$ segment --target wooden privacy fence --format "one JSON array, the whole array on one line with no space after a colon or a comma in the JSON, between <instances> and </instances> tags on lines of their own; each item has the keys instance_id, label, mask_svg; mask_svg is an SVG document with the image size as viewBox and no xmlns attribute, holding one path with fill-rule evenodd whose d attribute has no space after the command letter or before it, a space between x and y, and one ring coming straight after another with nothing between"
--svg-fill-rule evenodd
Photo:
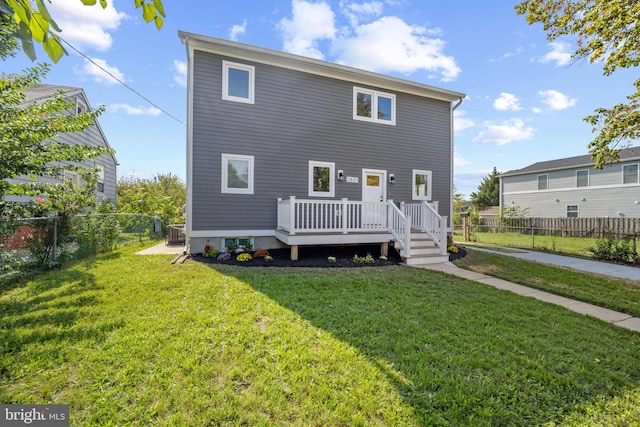
<instances>
[{"instance_id":1,"label":"wooden privacy fence","mask_svg":"<svg viewBox=\"0 0 640 427\"><path fill-rule=\"evenodd\" d=\"M611 236L620 237L637 237L640 232L640 218L527 218L483 218L480 225L470 225L473 229L480 231L507 232L505 231L534 233L538 235L554 235L566 237L579 237L602 238Z\"/></svg>"}]
</instances>

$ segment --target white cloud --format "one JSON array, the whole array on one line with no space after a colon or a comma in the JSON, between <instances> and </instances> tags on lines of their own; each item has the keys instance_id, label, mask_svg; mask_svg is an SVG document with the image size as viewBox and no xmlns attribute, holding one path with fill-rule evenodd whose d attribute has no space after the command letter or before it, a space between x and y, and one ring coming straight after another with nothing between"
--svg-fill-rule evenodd
<instances>
[{"instance_id":1,"label":"white cloud","mask_svg":"<svg viewBox=\"0 0 640 427\"><path fill-rule=\"evenodd\" d=\"M460 167L469 165L472 162L465 160L454 148L454 166Z\"/></svg>"},{"instance_id":2,"label":"white cloud","mask_svg":"<svg viewBox=\"0 0 640 427\"><path fill-rule=\"evenodd\" d=\"M339 8L346 17L349 23L338 32L336 28L336 17L328 2L324 0L316 3L303 0L292 0L292 16L281 20L277 27L281 34L285 51L320 59L325 59L318 43L328 40L335 62L377 72L397 72L409 74L422 70L439 75L442 81L453 81L461 71L454 58L444 53L445 42L438 37L440 30L410 24L395 16L381 16L385 3L378 1L355 3L341 2Z\"/></svg>"},{"instance_id":3,"label":"white cloud","mask_svg":"<svg viewBox=\"0 0 640 427\"><path fill-rule=\"evenodd\" d=\"M554 110L563 110L571 107L575 105L577 101L577 98L571 98L564 94L558 91L554 90L547 90L545 91L541 91L537 94L542 98L542 102Z\"/></svg>"},{"instance_id":4,"label":"white cloud","mask_svg":"<svg viewBox=\"0 0 640 427\"><path fill-rule=\"evenodd\" d=\"M333 44L333 50L337 54L339 62L356 67L379 72L399 72L407 74L422 70L439 73L442 81L453 81L461 71L454 58L443 53L445 43L441 39L432 37L432 32L423 27L410 25L398 17L386 16L368 24L364 24L354 28L354 34L351 38L347 36L335 40Z\"/></svg>"},{"instance_id":5,"label":"white cloud","mask_svg":"<svg viewBox=\"0 0 640 427\"><path fill-rule=\"evenodd\" d=\"M122 110L129 115L135 115L158 116L163 112L161 110L155 107L134 107L128 104L124 103L117 103L109 105L109 111L115 113Z\"/></svg>"},{"instance_id":6,"label":"white cloud","mask_svg":"<svg viewBox=\"0 0 640 427\"><path fill-rule=\"evenodd\" d=\"M183 61L174 60L173 65L175 73L174 74L174 81L179 85L186 88L187 82L187 63Z\"/></svg>"},{"instance_id":7,"label":"white cloud","mask_svg":"<svg viewBox=\"0 0 640 427\"><path fill-rule=\"evenodd\" d=\"M552 42L548 44L552 50L539 60L544 63L553 62L558 67L567 65L570 63L571 59L570 45L568 43L558 42Z\"/></svg>"},{"instance_id":8,"label":"white cloud","mask_svg":"<svg viewBox=\"0 0 640 427\"><path fill-rule=\"evenodd\" d=\"M524 48L520 47L519 47L513 51L507 52L502 55L502 58L508 58L514 56L520 55L523 51L524 53Z\"/></svg>"},{"instance_id":9,"label":"white cloud","mask_svg":"<svg viewBox=\"0 0 640 427\"><path fill-rule=\"evenodd\" d=\"M318 41L326 39L332 39L335 35L336 31L335 26L335 16L329 4L323 1L317 3L313 3L302 0L292 0L292 19L284 18L278 23L278 28L281 32L284 39L284 50L291 53L302 55L318 59L324 59L324 56L318 47Z\"/></svg>"},{"instance_id":10,"label":"white cloud","mask_svg":"<svg viewBox=\"0 0 640 427\"><path fill-rule=\"evenodd\" d=\"M499 111L517 111L521 109L518 98L513 94L508 93L504 92L501 92L500 96L494 100L493 105L494 108Z\"/></svg>"},{"instance_id":11,"label":"white cloud","mask_svg":"<svg viewBox=\"0 0 640 427\"><path fill-rule=\"evenodd\" d=\"M475 126L475 124L472 120L465 117L467 111L461 110L454 110L454 128L456 132L464 130Z\"/></svg>"},{"instance_id":12,"label":"white cloud","mask_svg":"<svg viewBox=\"0 0 640 427\"><path fill-rule=\"evenodd\" d=\"M247 23L247 19L244 19L242 24L240 25L237 24L232 26L229 34L229 38L234 41L236 41L238 36L244 34L246 30Z\"/></svg>"},{"instance_id":13,"label":"white cloud","mask_svg":"<svg viewBox=\"0 0 640 427\"><path fill-rule=\"evenodd\" d=\"M86 6L76 0L57 0L47 5L53 18L62 30L60 36L78 49L91 48L100 51L106 51L111 47L112 41L109 31L118 29L121 21L128 17L125 13L119 12L115 9L112 2L108 2L104 10L100 5Z\"/></svg>"},{"instance_id":14,"label":"white cloud","mask_svg":"<svg viewBox=\"0 0 640 427\"><path fill-rule=\"evenodd\" d=\"M376 1L371 2L365 2L360 4L354 3L347 3L341 2L340 5L342 12L349 20L352 26L357 26L361 19L370 19L381 15L383 11L384 5L382 2Z\"/></svg>"},{"instance_id":15,"label":"white cloud","mask_svg":"<svg viewBox=\"0 0 640 427\"><path fill-rule=\"evenodd\" d=\"M525 126L524 121L518 118L513 118L498 124L490 122L486 122L484 125L484 130L471 142L482 144L490 144L505 145L509 143L524 140L532 139L535 128Z\"/></svg>"},{"instance_id":16,"label":"white cloud","mask_svg":"<svg viewBox=\"0 0 640 427\"><path fill-rule=\"evenodd\" d=\"M89 76L97 83L109 85L113 85L118 83L117 79L125 83L125 76L118 68L109 66L105 60L97 58L90 58L93 63L86 59L83 62L82 66L77 66L73 69L77 74Z\"/></svg>"}]
</instances>

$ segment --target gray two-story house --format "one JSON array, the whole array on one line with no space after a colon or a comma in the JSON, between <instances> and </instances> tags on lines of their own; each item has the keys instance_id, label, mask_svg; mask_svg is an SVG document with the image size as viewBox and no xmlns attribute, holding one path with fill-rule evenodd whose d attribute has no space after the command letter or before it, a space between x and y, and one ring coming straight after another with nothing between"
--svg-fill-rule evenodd
<instances>
[{"instance_id":1,"label":"gray two-story house","mask_svg":"<svg viewBox=\"0 0 640 427\"><path fill-rule=\"evenodd\" d=\"M69 113L74 114L92 110L86 94L82 88L45 84L38 84L28 88L25 93L25 104L39 103L55 97L61 92L73 102L74 110ZM88 168L94 168L98 170L98 179L96 192L97 200L108 199L115 205L116 201L117 161L113 154L107 154L86 161L81 165ZM88 128L81 132L58 134L55 139L58 143L70 145L81 145L97 147L111 148L107 139L97 119ZM42 176L34 178L22 176L9 181L13 183L36 182L58 183L60 179ZM64 173L64 179L79 183L80 178L76 171L69 169ZM6 196L7 201L22 201L28 199L20 196ZM61 165L78 166L64 161Z\"/></svg>"},{"instance_id":2,"label":"gray two-story house","mask_svg":"<svg viewBox=\"0 0 640 427\"><path fill-rule=\"evenodd\" d=\"M441 261L446 252L446 237L452 210L453 111L462 101L464 94L331 63L253 46L185 32L178 32L188 55L187 179L186 235L188 250L198 254L208 243L220 249L250 244L254 249L270 249L290 246L292 259L296 259L299 245L358 244L368 243L393 244L408 261L418 259L434 248Z\"/></svg>"},{"instance_id":3,"label":"gray two-story house","mask_svg":"<svg viewBox=\"0 0 640 427\"><path fill-rule=\"evenodd\" d=\"M528 217L640 217L640 147L621 149L619 161L611 163L598 170L594 169L594 162L590 155L584 155L535 163L524 168L506 172L500 175L500 208L517 207L525 212Z\"/></svg>"}]
</instances>

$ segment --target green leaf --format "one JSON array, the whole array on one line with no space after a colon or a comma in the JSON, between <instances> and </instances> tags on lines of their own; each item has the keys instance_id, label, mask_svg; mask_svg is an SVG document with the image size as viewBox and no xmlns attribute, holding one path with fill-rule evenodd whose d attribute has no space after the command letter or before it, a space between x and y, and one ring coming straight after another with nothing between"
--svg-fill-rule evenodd
<instances>
[{"instance_id":1,"label":"green leaf","mask_svg":"<svg viewBox=\"0 0 640 427\"><path fill-rule=\"evenodd\" d=\"M44 50L52 61L56 64L62 56L67 52L56 37L50 37L52 36L46 38L42 44Z\"/></svg>"},{"instance_id":2,"label":"green leaf","mask_svg":"<svg viewBox=\"0 0 640 427\"><path fill-rule=\"evenodd\" d=\"M108 5L106 0L100 0L100 3L103 9L106 9L107 5Z\"/></svg>"},{"instance_id":3,"label":"green leaf","mask_svg":"<svg viewBox=\"0 0 640 427\"><path fill-rule=\"evenodd\" d=\"M38 42L43 42L45 37L49 31L49 25L45 18L38 12L35 12L32 14L32 18L30 22L30 29L33 39Z\"/></svg>"},{"instance_id":4,"label":"green leaf","mask_svg":"<svg viewBox=\"0 0 640 427\"><path fill-rule=\"evenodd\" d=\"M154 4L157 11L163 18L166 18L166 16L163 5L162 0L154 0Z\"/></svg>"},{"instance_id":5,"label":"green leaf","mask_svg":"<svg viewBox=\"0 0 640 427\"><path fill-rule=\"evenodd\" d=\"M143 6L144 2L144 0L134 0L135 7L138 8L142 6Z\"/></svg>"},{"instance_id":6,"label":"green leaf","mask_svg":"<svg viewBox=\"0 0 640 427\"><path fill-rule=\"evenodd\" d=\"M158 30L160 30L161 29L163 25L163 21L162 17L158 16L156 16L155 19L155 23Z\"/></svg>"},{"instance_id":7,"label":"green leaf","mask_svg":"<svg viewBox=\"0 0 640 427\"><path fill-rule=\"evenodd\" d=\"M31 38L27 39L22 37L21 41L22 47L23 52L33 61L36 59L36 55L32 40Z\"/></svg>"},{"instance_id":8,"label":"green leaf","mask_svg":"<svg viewBox=\"0 0 640 427\"><path fill-rule=\"evenodd\" d=\"M37 3L38 10L42 16L49 24L49 25L54 31L61 32L61 30L51 16L48 11L48 10L42 0L36 0L36 5Z\"/></svg>"},{"instance_id":9,"label":"green leaf","mask_svg":"<svg viewBox=\"0 0 640 427\"><path fill-rule=\"evenodd\" d=\"M143 13L142 15L144 20L148 23L156 17L155 7L151 4L145 3L143 6Z\"/></svg>"},{"instance_id":10,"label":"green leaf","mask_svg":"<svg viewBox=\"0 0 640 427\"><path fill-rule=\"evenodd\" d=\"M96 4L96 0L81 0L83 4L87 6L91 6Z\"/></svg>"},{"instance_id":11,"label":"green leaf","mask_svg":"<svg viewBox=\"0 0 640 427\"><path fill-rule=\"evenodd\" d=\"M30 21L30 9L28 10L23 7L24 6L18 3L19 2L9 0L10 6L12 7L14 12L17 17L18 22L28 24Z\"/></svg>"}]
</instances>

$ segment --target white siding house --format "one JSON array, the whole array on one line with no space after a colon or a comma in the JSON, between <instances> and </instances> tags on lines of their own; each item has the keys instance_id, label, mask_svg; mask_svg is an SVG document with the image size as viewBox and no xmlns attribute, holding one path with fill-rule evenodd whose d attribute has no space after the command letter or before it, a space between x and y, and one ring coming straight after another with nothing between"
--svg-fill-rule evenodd
<instances>
[{"instance_id":1,"label":"white siding house","mask_svg":"<svg viewBox=\"0 0 640 427\"><path fill-rule=\"evenodd\" d=\"M500 177L500 206L507 209L514 206L525 211L527 217L584 217L625 217L636 218L640 217L640 146L620 150L620 161L608 164L598 171L594 169L594 162L589 155L578 156L535 163L524 168L505 172Z\"/></svg>"}]
</instances>

